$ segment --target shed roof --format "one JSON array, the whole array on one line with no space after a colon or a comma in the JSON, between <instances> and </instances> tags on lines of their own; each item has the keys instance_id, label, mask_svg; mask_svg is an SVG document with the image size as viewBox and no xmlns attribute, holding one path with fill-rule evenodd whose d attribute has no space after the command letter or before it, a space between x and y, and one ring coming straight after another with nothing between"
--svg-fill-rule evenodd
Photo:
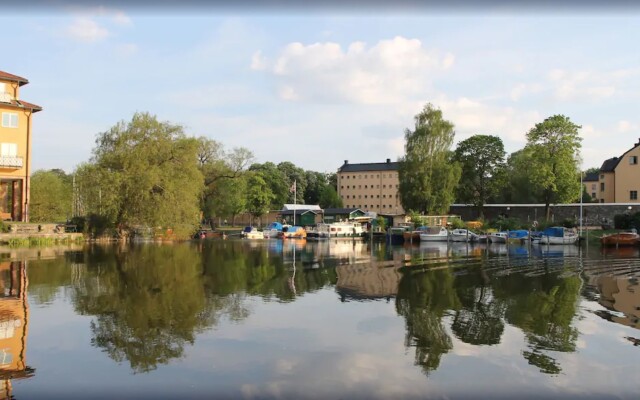
<instances>
[{"instance_id":1,"label":"shed roof","mask_svg":"<svg viewBox=\"0 0 640 400\"><path fill-rule=\"evenodd\" d=\"M308 210L321 211L321 209L319 205L294 204L284 204L282 211L299 210Z\"/></svg>"},{"instance_id":2,"label":"shed roof","mask_svg":"<svg viewBox=\"0 0 640 400\"><path fill-rule=\"evenodd\" d=\"M356 211L360 211L364 213L361 209L357 208L328 208L324 209L324 214L327 215L335 215L346 214L350 214Z\"/></svg>"}]
</instances>

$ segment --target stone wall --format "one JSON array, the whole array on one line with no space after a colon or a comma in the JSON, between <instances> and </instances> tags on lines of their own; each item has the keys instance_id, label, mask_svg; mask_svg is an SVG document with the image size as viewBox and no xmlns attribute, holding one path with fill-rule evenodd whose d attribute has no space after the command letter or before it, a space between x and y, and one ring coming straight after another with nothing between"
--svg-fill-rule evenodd
<instances>
[{"instance_id":1,"label":"stone wall","mask_svg":"<svg viewBox=\"0 0 640 400\"><path fill-rule=\"evenodd\" d=\"M606 222L613 223L613 219L616 214L631 213L640 212L640 207L638 204L628 203L588 203L582 205L583 211L583 225L599 226ZM497 218L501 215L508 217L520 219L522 221L543 221L545 216L544 205L538 204L492 204L484 206L484 217L489 220ZM551 205L551 221L560 222L566 219L579 220L580 212L580 204ZM456 215L460 215L465 221L478 219L478 209L470 205L461 205L455 204L450 207L450 214Z\"/></svg>"}]
</instances>

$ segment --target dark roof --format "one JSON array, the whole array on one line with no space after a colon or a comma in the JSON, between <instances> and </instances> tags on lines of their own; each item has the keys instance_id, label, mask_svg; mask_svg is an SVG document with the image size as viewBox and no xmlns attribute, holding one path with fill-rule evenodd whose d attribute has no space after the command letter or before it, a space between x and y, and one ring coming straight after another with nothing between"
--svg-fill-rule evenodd
<instances>
[{"instance_id":1,"label":"dark roof","mask_svg":"<svg viewBox=\"0 0 640 400\"><path fill-rule=\"evenodd\" d=\"M599 173L597 172L592 172L594 173L590 173L586 174L584 178L583 177L583 182L598 181L599 181Z\"/></svg>"},{"instance_id":2,"label":"dark roof","mask_svg":"<svg viewBox=\"0 0 640 400\"><path fill-rule=\"evenodd\" d=\"M324 210L324 214L327 215L333 215L350 214L356 211L360 211L364 213L361 209L357 208L327 208L325 209Z\"/></svg>"},{"instance_id":3,"label":"dark roof","mask_svg":"<svg viewBox=\"0 0 640 400\"><path fill-rule=\"evenodd\" d=\"M353 172L376 171L394 171L398 170L399 164L398 162L392 162L388 162L378 163L368 163L350 164L346 163L341 166L338 170L338 172Z\"/></svg>"},{"instance_id":4,"label":"dark roof","mask_svg":"<svg viewBox=\"0 0 640 400\"><path fill-rule=\"evenodd\" d=\"M0 102L0 106L5 106L18 108L25 109L29 109L33 111L33 112L37 112L42 110L42 107L22 100L18 100L12 99L11 101L6 103L2 102Z\"/></svg>"},{"instance_id":5,"label":"dark roof","mask_svg":"<svg viewBox=\"0 0 640 400\"><path fill-rule=\"evenodd\" d=\"M29 83L27 79L19 76L15 75L2 71L0 71L0 80L6 80L11 81L18 82L20 86Z\"/></svg>"},{"instance_id":6,"label":"dark roof","mask_svg":"<svg viewBox=\"0 0 640 400\"><path fill-rule=\"evenodd\" d=\"M600 169L600 172L614 172L615 168L616 168L620 160L621 159L617 157L613 157L613 158L605 160L602 165Z\"/></svg>"}]
</instances>

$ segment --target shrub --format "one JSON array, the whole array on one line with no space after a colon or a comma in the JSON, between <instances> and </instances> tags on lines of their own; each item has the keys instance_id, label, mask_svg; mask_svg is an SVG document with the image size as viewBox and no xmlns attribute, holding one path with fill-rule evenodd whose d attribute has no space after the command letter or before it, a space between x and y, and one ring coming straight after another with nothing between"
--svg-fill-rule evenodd
<instances>
[{"instance_id":1,"label":"shrub","mask_svg":"<svg viewBox=\"0 0 640 400\"><path fill-rule=\"evenodd\" d=\"M509 230L528 229L528 224L523 224L520 220L516 218L512 218L498 217L499 218L489 221L487 227L494 229L503 230L501 231Z\"/></svg>"},{"instance_id":2,"label":"shrub","mask_svg":"<svg viewBox=\"0 0 640 400\"><path fill-rule=\"evenodd\" d=\"M452 229L464 229L466 226L462 219L458 218L454 218L448 221Z\"/></svg>"}]
</instances>

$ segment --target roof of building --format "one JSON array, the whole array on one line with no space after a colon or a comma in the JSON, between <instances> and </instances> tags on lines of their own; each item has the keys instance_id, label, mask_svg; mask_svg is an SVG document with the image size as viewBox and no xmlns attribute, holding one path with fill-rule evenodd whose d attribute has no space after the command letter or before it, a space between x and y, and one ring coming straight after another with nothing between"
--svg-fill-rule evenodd
<instances>
[{"instance_id":1,"label":"roof of building","mask_svg":"<svg viewBox=\"0 0 640 400\"><path fill-rule=\"evenodd\" d=\"M303 215L307 213L311 213L315 215L316 215L321 211L317 210L310 210L303 209L299 210L281 210L279 214L283 216L289 215L293 215L295 211L295 215Z\"/></svg>"},{"instance_id":2,"label":"roof of building","mask_svg":"<svg viewBox=\"0 0 640 400\"><path fill-rule=\"evenodd\" d=\"M350 214L356 211L360 211L364 213L365 212L358 208L327 208L325 209L324 210L324 214L327 215L335 215Z\"/></svg>"},{"instance_id":3,"label":"roof of building","mask_svg":"<svg viewBox=\"0 0 640 400\"><path fill-rule=\"evenodd\" d=\"M615 168L616 168L620 160L621 159L617 157L613 157L604 161L600 169L601 172L614 172Z\"/></svg>"},{"instance_id":4,"label":"roof of building","mask_svg":"<svg viewBox=\"0 0 640 400\"><path fill-rule=\"evenodd\" d=\"M398 170L399 164L398 162L391 162L389 158L387 161L380 163L367 163L349 164L347 159L345 162L338 170L338 172L353 172L376 171L394 171Z\"/></svg>"},{"instance_id":5,"label":"roof of building","mask_svg":"<svg viewBox=\"0 0 640 400\"><path fill-rule=\"evenodd\" d=\"M319 205L294 204L284 204L282 211L299 210L308 210L321 211L321 209Z\"/></svg>"},{"instance_id":6,"label":"roof of building","mask_svg":"<svg viewBox=\"0 0 640 400\"><path fill-rule=\"evenodd\" d=\"M597 172L592 172L594 173L590 173L586 174L584 178L583 177L583 182L587 182L594 181L596 182L599 181L599 173Z\"/></svg>"},{"instance_id":7,"label":"roof of building","mask_svg":"<svg viewBox=\"0 0 640 400\"><path fill-rule=\"evenodd\" d=\"M37 112L42 110L42 107L22 100L17 100L13 99L9 102L0 102L0 106L5 106L23 109L28 109L34 111L32 112Z\"/></svg>"},{"instance_id":8,"label":"roof of building","mask_svg":"<svg viewBox=\"0 0 640 400\"><path fill-rule=\"evenodd\" d=\"M19 76L2 71L0 71L0 80L6 80L11 81L18 82L20 86L29 83L27 79Z\"/></svg>"}]
</instances>

